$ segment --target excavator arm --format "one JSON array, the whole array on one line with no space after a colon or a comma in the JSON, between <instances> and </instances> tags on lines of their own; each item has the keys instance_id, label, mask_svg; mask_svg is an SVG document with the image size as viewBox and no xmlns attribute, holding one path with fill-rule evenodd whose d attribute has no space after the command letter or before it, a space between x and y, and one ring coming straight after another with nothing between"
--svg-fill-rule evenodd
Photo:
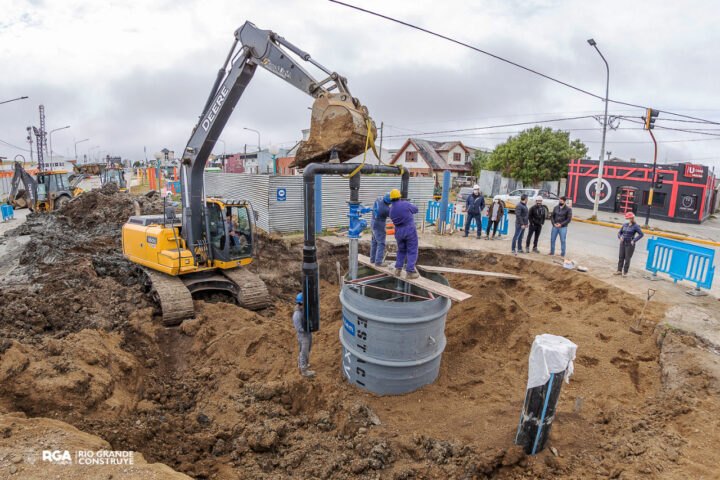
<instances>
[{"instance_id":1,"label":"excavator arm","mask_svg":"<svg viewBox=\"0 0 720 480\"><path fill-rule=\"evenodd\" d=\"M341 162L354 157L364 151L368 128L375 136L375 128L368 116L367 109L349 93L345 77L329 70L313 60L309 55L272 31L259 29L249 21L235 32L235 40L217 77L214 85L182 156L182 192L183 202L182 231L188 246L200 261L203 252L211 252L206 239L210 237L208 222L203 222L202 217L208 218L204 198L204 169L208 159L233 110L253 76L258 65L316 99L311 119L311 132L308 141L301 144L294 164L301 167L309 163L329 161L332 149L337 153ZM281 47L286 48L304 60L314 65L328 75L323 81L317 81Z\"/></svg>"},{"instance_id":2,"label":"excavator arm","mask_svg":"<svg viewBox=\"0 0 720 480\"><path fill-rule=\"evenodd\" d=\"M22 166L19 162L14 162L14 173L11 182L11 187L8 196L8 203L14 206L21 206L16 202L19 189L19 184L22 183L24 187L27 198L27 207L34 211L37 199L37 183L33 178Z\"/></svg>"}]
</instances>

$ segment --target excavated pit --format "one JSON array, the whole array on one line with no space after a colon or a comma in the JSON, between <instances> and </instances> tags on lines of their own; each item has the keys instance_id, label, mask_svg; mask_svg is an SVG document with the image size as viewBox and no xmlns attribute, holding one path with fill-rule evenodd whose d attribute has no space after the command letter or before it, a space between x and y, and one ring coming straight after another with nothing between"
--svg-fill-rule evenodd
<instances>
[{"instance_id":1,"label":"excavated pit","mask_svg":"<svg viewBox=\"0 0 720 480\"><path fill-rule=\"evenodd\" d=\"M341 348L337 333L342 322L336 261L347 269L347 250L318 241L321 276L321 331L314 335L311 363L317 374L312 380L301 377L296 369L297 345L292 324L292 300L301 287L301 246L275 236L260 236L259 258L249 267L267 283L274 304L261 312L251 312L231 304L196 301L197 317L176 328L163 328L137 269L122 258L119 231L124 220L133 213L133 199L142 201L143 214L161 206L157 199L132 196L109 189L85 194L58 213L31 216L13 235L32 235L17 267L2 281L0 295L0 412L22 411L29 416L53 417L107 440L114 449L140 451L148 461L162 462L195 478L543 478L710 478L720 458L708 438L716 438L714 414L720 406L718 381L678 352L698 348L693 339L672 331L636 336L627 330L642 308L641 300L575 271L503 255L433 249L420 252L420 263L507 272L523 276L522 282L448 274L450 285L474 296L450 309L446 325L447 343L436 382L409 394L380 397L349 385L341 372ZM549 444L559 451L528 457L512 444L525 389L528 353L533 337L541 332L565 336L579 345L575 374L564 387ZM659 302L650 304L646 317L659 322L666 307ZM93 199L93 211L83 205Z\"/></svg>"}]
</instances>

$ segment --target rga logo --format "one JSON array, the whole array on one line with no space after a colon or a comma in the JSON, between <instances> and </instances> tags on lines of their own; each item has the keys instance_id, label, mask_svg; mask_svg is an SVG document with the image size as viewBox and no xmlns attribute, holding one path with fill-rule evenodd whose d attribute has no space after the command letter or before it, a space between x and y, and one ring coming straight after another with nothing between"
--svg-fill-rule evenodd
<instances>
[{"instance_id":1,"label":"rga logo","mask_svg":"<svg viewBox=\"0 0 720 480\"><path fill-rule=\"evenodd\" d=\"M57 464L72 464L72 460L70 454L70 452L66 450L62 451L56 450L42 450L42 460L45 461Z\"/></svg>"},{"instance_id":2,"label":"rga logo","mask_svg":"<svg viewBox=\"0 0 720 480\"><path fill-rule=\"evenodd\" d=\"M215 119L229 92L228 88L223 85L215 100L210 112L201 124L203 129L208 132L208 130Z\"/></svg>"}]
</instances>

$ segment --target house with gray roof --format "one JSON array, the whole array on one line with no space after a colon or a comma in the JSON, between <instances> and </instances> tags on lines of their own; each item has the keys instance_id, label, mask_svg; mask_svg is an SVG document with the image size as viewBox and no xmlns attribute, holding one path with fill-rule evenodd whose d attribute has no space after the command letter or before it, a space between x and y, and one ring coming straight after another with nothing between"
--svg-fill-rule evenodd
<instances>
[{"instance_id":1,"label":"house with gray roof","mask_svg":"<svg viewBox=\"0 0 720 480\"><path fill-rule=\"evenodd\" d=\"M411 176L433 176L439 179L444 171L449 170L452 178L462 175L469 175L471 171L471 161L474 149L467 147L460 141L439 142L414 138L409 138L395 154L391 160L391 164L406 167L410 172Z\"/></svg>"}]
</instances>

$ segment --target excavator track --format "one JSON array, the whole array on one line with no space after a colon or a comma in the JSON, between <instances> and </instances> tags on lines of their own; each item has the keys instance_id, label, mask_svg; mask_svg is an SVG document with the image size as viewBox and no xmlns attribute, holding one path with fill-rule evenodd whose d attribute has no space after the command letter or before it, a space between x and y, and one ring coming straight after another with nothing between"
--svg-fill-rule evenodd
<instances>
[{"instance_id":1,"label":"excavator track","mask_svg":"<svg viewBox=\"0 0 720 480\"><path fill-rule=\"evenodd\" d=\"M240 288L236 298L241 306L250 310L259 310L268 307L271 301L266 285L259 276L243 269L222 270L222 274L234 282Z\"/></svg>"},{"instance_id":2,"label":"excavator track","mask_svg":"<svg viewBox=\"0 0 720 480\"><path fill-rule=\"evenodd\" d=\"M161 306L162 312L162 323L166 326L175 326L180 324L183 320L194 316L194 307L192 297L190 292L180 278L162 273L148 268L143 268L151 283L152 292Z\"/></svg>"}]
</instances>

